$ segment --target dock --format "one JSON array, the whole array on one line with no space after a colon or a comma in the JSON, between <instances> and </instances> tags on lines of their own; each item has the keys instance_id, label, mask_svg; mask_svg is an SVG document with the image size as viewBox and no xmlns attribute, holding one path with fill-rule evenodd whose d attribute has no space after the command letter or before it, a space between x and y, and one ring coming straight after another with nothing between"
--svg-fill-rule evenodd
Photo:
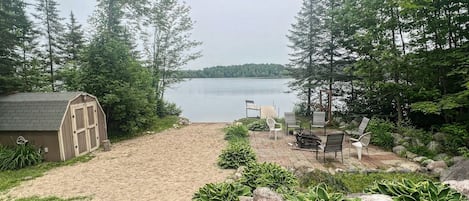
<instances>
[{"instance_id":1,"label":"dock","mask_svg":"<svg viewBox=\"0 0 469 201\"><path fill-rule=\"evenodd\" d=\"M264 118L270 117L277 118L278 116L274 106L260 106L260 115L261 119L266 119Z\"/></svg>"}]
</instances>

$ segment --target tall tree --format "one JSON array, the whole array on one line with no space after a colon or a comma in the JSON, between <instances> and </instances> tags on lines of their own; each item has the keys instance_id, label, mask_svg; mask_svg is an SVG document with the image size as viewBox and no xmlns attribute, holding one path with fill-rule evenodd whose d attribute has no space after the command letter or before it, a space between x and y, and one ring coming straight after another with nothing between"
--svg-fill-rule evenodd
<instances>
[{"instance_id":1,"label":"tall tree","mask_svg":"<svg viewBox=\"0 0 469 201\"><path fill-rule=\"evenodd\" d=\"M176 0L157 0L148 2L150 11L144 23L149 27L150 31L144 34L148 36L145 42L148 62L153 75L156 101L162 102L164 95L165 89L174 83L180 81L176 73L179 69L190 61L197 59L201 56L201 52L195 49L202 43L191 39L191 32L193 28L193 22L189 15L191 9L184 3L180 3Z\"/></svg>"},{"instance_id":2,"label":"tall tree","mask_svg":"<svg viewBox=\"0 0 469 201\"><path fill-rule=\"evenodd\" d=\"M48 69L50 76L51 87L52 91L55 91L55 82L54 73L56 69L55 65L61 63L61 52L60 37L63 31L62 18L59 17L58 5L55 0L37 0L36 9L37 13L33 14L39 21L43 25L40 30L45 39L44 50L45 48L46 55L44 55L45 67L44 69Z\"/></svg>"},{"instance_id":3,"label":"tall tree","mask_svg":"<svg viewBox=\"0 0 469 201\"><path fill-rule=\"evenodd\" d=\"M324 39L324 4L319 0L304 0L301 9L296 17L296 23L292 24L292 27L289 31L289 35L287 36L291 44L289 47L293 50L290 56L289 71L294 80L291 84L292 89L300 90L300 96L306 96L307 106L306 106L308 116L311 111L312 91L315 86L319 86L323 84L325 79L322 75L324 74L324 70L321 65L322 42Z\"/></svg>"}]
</instances>

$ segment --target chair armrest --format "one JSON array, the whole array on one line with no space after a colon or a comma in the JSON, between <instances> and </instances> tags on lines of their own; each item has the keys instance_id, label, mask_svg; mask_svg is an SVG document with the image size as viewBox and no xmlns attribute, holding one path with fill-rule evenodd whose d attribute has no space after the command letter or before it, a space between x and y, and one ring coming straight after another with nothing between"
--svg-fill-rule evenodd
<instances>
[{"instance_id":1,"label":"chair armrest","mask_svg":"<svg viewBox=\"0 0 469 201\"><path fill-rule=\"evenodd\" d=\"M356 142L360 141L360 139L354 138L349 138L350 141Z\"/></svg>"}]
</instances>

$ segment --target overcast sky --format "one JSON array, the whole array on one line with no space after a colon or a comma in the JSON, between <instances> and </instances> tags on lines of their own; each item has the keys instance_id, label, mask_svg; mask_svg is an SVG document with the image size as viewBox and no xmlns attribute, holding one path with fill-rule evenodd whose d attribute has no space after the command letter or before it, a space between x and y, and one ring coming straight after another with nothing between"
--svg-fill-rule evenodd
<instances>
[{"instance_id":1,"label":"overcast sky","mask_svg":"<svg viewBox=\"0 0 469 201\"><path fill-rule=\"evenodd\" d=\"M191 17L196 22L194 26L193 35L193 39L203 42L201 48L203 53L203 57L189 64L187 68L196 69L219 65L231 65L249 63L273 63L284 64L288 63L288 41L286 37L291 24L295 22L294 18L301 7L301 0L187 0L186 2L191 8ZM73 11L75 15L82 24L86 23L88 18L92 13L96 4L95 0L56 0L60 5L60 9L63 16L68 18L70 11ZM88 24L84 26L89 28Z\"/></svg>"}]
</instances>

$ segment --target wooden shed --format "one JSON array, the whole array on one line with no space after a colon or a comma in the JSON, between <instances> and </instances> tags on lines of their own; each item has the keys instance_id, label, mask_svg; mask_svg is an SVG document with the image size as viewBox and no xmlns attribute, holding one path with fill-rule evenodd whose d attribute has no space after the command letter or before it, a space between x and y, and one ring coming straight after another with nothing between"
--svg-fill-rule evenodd
<instances>
[{"instance_id":1,"label":"wooden shed","mask_svg":"<svg viewBox=\"0 0 469 201\"><path fill-rule=\"evenodd\" d=\"M107 140L107 131L105 114L96 97L83 92L55 92L53 93L20 93L4 96L0 96L0 144L5 145L15 145L17 137L22 136L31 143L42 150L46 161L62 161L91 152L99 147L103 140Z\"/></svg>"}]
</instances>

